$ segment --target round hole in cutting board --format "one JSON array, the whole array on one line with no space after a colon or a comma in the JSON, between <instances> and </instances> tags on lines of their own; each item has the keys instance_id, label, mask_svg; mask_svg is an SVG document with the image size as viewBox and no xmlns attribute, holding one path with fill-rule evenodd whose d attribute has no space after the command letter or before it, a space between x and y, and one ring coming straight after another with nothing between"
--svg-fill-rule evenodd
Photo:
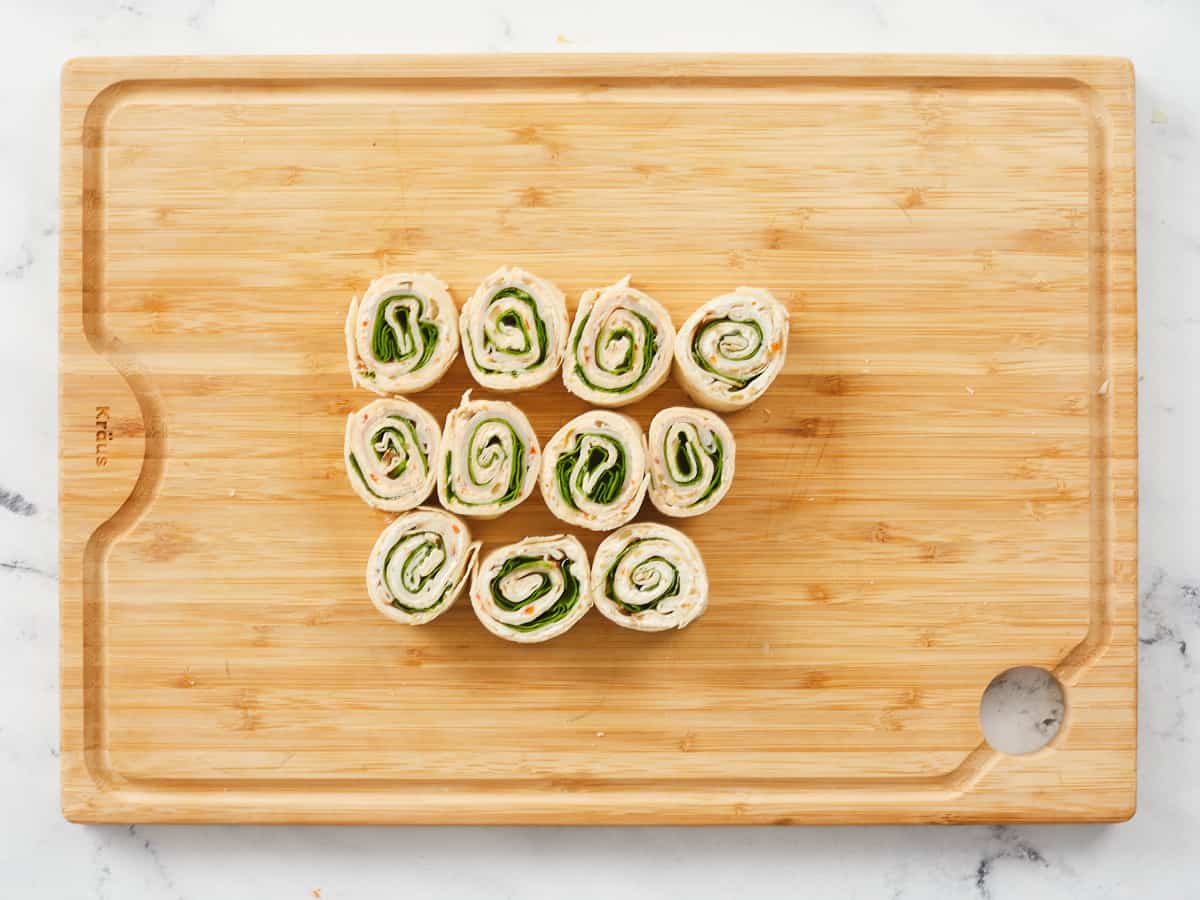
<instances>
[{"instance_id":1,"label":"round hole in cutting board","mask_svg":"<svg viewBox=\"0 0 1200 900\"><path fill-rule=\"evenodd\" d=\"M980 705L980 722L986 741L995 749L1006 754L1021 755L1034 752L1046 746L1060 730L1065 712L1064 690L1057 678L1045 669L1033 666L1022 666L1006 670L993 679L983 694Z\"/></svg>"}]
</instances>

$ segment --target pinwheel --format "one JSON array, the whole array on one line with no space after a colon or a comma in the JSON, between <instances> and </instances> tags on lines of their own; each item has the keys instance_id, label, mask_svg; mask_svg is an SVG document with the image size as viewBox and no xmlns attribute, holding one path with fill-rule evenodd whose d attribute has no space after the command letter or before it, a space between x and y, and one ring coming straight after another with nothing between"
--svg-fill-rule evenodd
<instances>
[{"instance_id":1,"label":"pinwheel","mask_svg":"<svg viewBox=\"0 0 1200 900\"><path fill-rule=\"evenodd\" d=\"M573 419L560 429L546 446L540 478L540 489L547 506L557 517L570 524L594 530L611 530L631 520L642 504L647 488L645 439L637 422L623 414L604 410L592 410Z\"/></svg>"},{"instance_id":2,"label":"pinwheel","mask_svg":"<svg viewBox=\"0 0 1200 900\"><path fill-rule=\"evenodd\" d=\"M697 404L718 411L732 411L750 405L765 392L781 370L787 353L788 310L766 290L739 286L734 292L710 300L690 315L676 337L674 349L677 381Z\"/></svg>"},{"instance_id":3,"label":"pinwheel","mask_svg":"<svg viewBox=\"0 0 1200 900\"><path fill-rule=\"evenodd\" d=\"M668 313L661 304L643 292L631 287L627 276L615 284L600 290L591 290L583 294L573 324L563 371L564 382L568 390L592 404L607 407L619 407L639 400L661 385L669 373L675 332Z\"/></svg>"},{"instance_id":4,"label":"pinwheel","mask_svg":"<svg viewBox=\"0 0 1200 900\"><path fill-rule=\"evenodd\" d=\"M702 514L716 506L728 491L733 481L735 465L735 443L731 431L719 416L706 410L687 407L669 407L656 414L650 424L648 446L651 502L663 514L674 517L689 517Z\"/></svg>"},{"instance_id":5,"label":"pinwheel","mask_svg":"<svg viewBox=\"0 0 1200 900\"><path fill-rule=\"evenodd\" d=\"M504 401L472 400L467 390L458 406L448 414L442 435L437 483L439 500L446 509L459 514L482 518L493 518L516 506L528 497L536 482L541 459L538 441L527 418L515 405Z\"/></svg>"},{"instance_id":6,"label":"pinwheel","mask_svg":"<svg viewBox=\"0 0 1200 900\"><path fill-rule=\"evenodd\" d=\"M554 284L520 269L503 267L485 279L461 310L459 325L464 354L471 373L480 385L496 391L518 391L541 385L553 377L561 364L569 329L564 296Z\"/></svg>"},{"instance_id":7,"label":"pinwheel","mask_svg":"<svg viewBox=\"0 0 1200 900\"><path fill-rule=\"evenodd\" d=\"M527 644L546 641L568 631L592 606L587 555L579 541L571 536L555 535L543 537L531 537L488 553L481 562L471 587L472 606L484 627L493 634L510 641Z\"/></svg>"},{"instance_id":8,"label":"pinwheel","mask_svg":"<svg viewBox=\"0 0 1200 900\"><path fill-rule=\"evenodd\" d=\"M348 416L344 444L344 455L351 486L364 501L375 508L395 512L411 509L423 502L433 489L436 478L435 470L440 442L440 429L433 417L418 405L402 398L386 398L375 400Z\"/></svg>"},{"instance_id":9,"label":"pinwheel","mask_svg":"<svg viewBox=\"0 0 1200 900\"><path fill-rule=\"evenodd\" d=\"M657 631L685 627L705 610L708 599L708 581L703 561L694 543L681 532L668 526L654 523L638 523L623 527L606 538L596 551L591 574L592 599L602 614L621 626L641 631Z\"/></svg>"},{"instance_id":10,"label":"pinwheel","mask_svg":"<svg viewBox=\"0 0 1200 900\"><path fill-rule=\"evenodd\" d=\"M375 607L387 617L401 623L417 625L429 622L449 609L470 579L480 544L472 542L467 526L454 516L434 508L421 507L399 516L382 531L370 555L366 574L368 593Z\"/></svg>"},{"instance_id":11,"label":"pinwheel","mask_svg":"<svg viewBox=\"0 0 1200 900\"><path fill-rule=\"evenodd\" d=\"M351 301L345 327L347 354L353 381L356 385L382 395L415 393L430 387L441 378L458 354L458 336L455 307L445 284L431 274L398 273L380 277L371 283L364 295Z\"/></svg>"}]
</instances>

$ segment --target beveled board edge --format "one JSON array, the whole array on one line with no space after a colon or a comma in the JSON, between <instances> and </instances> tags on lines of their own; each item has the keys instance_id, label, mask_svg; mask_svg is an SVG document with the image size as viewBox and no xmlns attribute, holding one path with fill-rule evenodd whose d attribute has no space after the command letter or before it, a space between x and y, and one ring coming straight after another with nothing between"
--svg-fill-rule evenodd
<instances>
[{"instance_id":1,"label":"beveled board edge","mask_svg":"<svg viewBox=\"0 0 1200 900\"><path fill-rule=\"evenodd\" d=\"M98 201L95 185L84 185L84 148L102 139L98 125L129 82L439 79L448 78L740 79L801 78L935 81L953 79L1071 83L1087 96L1093 121L1093 197L1102 199L1103 216L1092 215L1092 262L1093 375L1110 386L1093 399L1093 488L1103 500L1093 517L1093 533L1107 536L1099 549L1093 540L1093 621L1087 636L1054 670L1065 685L1075 685L1116 646L1136 669L1137 586L1136 303L1133 70L1128 60L1099 57L690 55L543 54L505 56L152 57L76 59L65 64L62 76L60 299L60 493L62 806L67 819L80 822L503 823L620 824L996 822L1120 821L1135 812L1136 721L1128 724L1129 746L1103 752L1072 746L1072 724L1090 714L1086 707L1070 706L1061 732L1048 748L1026 757L1007 757L981 744L952 772L931 778L762 783L746 786L710 781L657 784L602 782L414 782L402 793L377 783L257 781L245 787L189 782L142 784L126 780L109 766L101 728L85 727L86 712L103 686L85 682L85 652L101 654L103 557L111 543L136 523L138 486L154 478L155 453L144 453L141 470L91 486L71 480L72 429L90 429L93 400L66 392L63 359L91 354L102 362L95 377L134 415L140 415L148 444L160 433L154 388L87 304L83 229L84 209ZM108 504L110 519L91 522L74 501L90 490ZM1092 769L1105 770L1112 790L1085 797Z\"/></svg>"}]
</instances>

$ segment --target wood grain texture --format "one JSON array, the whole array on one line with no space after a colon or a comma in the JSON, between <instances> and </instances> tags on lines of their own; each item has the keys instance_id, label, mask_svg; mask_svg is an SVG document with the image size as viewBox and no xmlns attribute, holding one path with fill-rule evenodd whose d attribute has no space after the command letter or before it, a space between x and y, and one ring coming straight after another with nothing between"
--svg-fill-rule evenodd
<instances>
[{"instance_id":1,"label":"wood grain texture","mask_svg":"<svg viewBox=\"0 0 1200 900\"><path fill-rule=\"evenodd\" d=\"M88 59L68 63L63 76L61 319L62 776L64 813L75 821L595 823L1109 821L1134 810L1136 733L1136 414L1133 84L1130 64L1116 59L574 55L541 57ZM406 629L380 618L364 595L363 562L389 516L370 510L348 488L340 459L344 415L371 398L349 386L340 328L350 296L386 270L435 270L463 302L480 279L507 261L555 280L571 298L629 272L681 322L698 303L741 284L769 286L790 307L793 332L787 367L762 402L728 419L738 440L738 479L717 511L679 524L705 553L713 589L709 612L683 633L637 635L592 614L559 641L528 648L487 635L464 602L429 627ZM981 740L978 699L995 674L1022 663L1050 667L1066 685L1068 720L1051 747L1025 758L998 755ZM514 513L474 528L486 546L561 529L536 495ZM585 407L557 383L517 397L543 440ZM461 358L440 386L415 398L441 418L470 382ZM628 410L642 423L685 396L671 384ZM591 551L602 536L577 533Z\"/></svg>"}]
</instances>

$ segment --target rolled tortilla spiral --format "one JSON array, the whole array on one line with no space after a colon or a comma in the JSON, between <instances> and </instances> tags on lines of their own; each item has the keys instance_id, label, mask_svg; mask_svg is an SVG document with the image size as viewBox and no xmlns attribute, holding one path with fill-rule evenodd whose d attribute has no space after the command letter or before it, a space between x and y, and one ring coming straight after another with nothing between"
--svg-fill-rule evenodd
<instances>
[{"instance_id":1,"label":"rolled tortilla spiral","mask_svg":"<svg viewBox=\"0 0 1200 900\"><path fill-rule=\"evenodd\" d=\"M539 484L543 497L549 509L564 522L593 530L611 530L631 520L638 513L648 486L645 439L638 424L627 415L603 410L592 410L573 419L560 429L545 447Z\"/></svg>"},{"instance_id":2,"label":"rolled tortilla spiral","mask_svg":"<svg viewBox=\"0 0 1200 900\"><path fill-rule=\"evenodd\" d=\"M467 390L458 406L448 414L442 436L437 486L439 499L446 509L458 514L482 518L493 518L521 503L529 496L537 480L541 458L538 440L526 416L514 405L505 401L471 400Z\"/></svg>"},{"instance_id":3,"label":"rolled tortilla spiral","mask_svg":"<svg viewBox=\"0 0 1200 900\"><path fill-rule=\"evenodd\" d=\"M491 551L481 562L471 588L472 605L479 620L489 632L507 640L520 643L543 642L564 633L583 617L592 605L587 554L579 541L571 536L556 535L530 538Z\"/></svg>"},{"instance_id":4,"label":"rolled tortilla spiral","mask_svg":"<svg viewBox=\"0 0 1200 900\"><path fill-rule=\"evenodd\" d=\"M651 502L663 514L674 517L689 517L702 514L716 506L728 491L733 481L736 456L735 440L729 428L719 416L706 410L687 407L669 407L656 414L650 425L648 446Z\"/></svg>"},{"instance_id":5,"label":"rolled tortilla spiral","mask_svg":"<svg viewBox=\"0 0 1200 900\"><path fill-rule=\"evenodd\" d=\"M789 323L787 309L766 289L738 287L735 291L710 300L689 316L675 339L675 363L678 382L697 404L718 411L731 411L747 407L764 393L779 373L786 359Z\"/></svg>"},{"instance_id":6,"label":"rolled tortilla spiral","mask_svg":"<svg viewBox=\"0 0 1200 900\"><path fill-rule=\"evenodd\" d=\"M567 389L591 404L606 407L617 407L629 404L649 394L662 384L670 371L672 350L675 333L669 314L661 304L648 295L631 287L629 275L609 287L583 293L571 331L568 356L563 365L564 382Z\"/></svg>"},{"instance_id":7,"label":"rolled tortilla spiral","mask_svg":"<svg viewBox=\"0 0 1200 900\"><path fill-rule=\"evenodd\" d=\"M438 509L421 507L398 517L384 529L375 544L368 561L366 573L368 592L374 606L387 617L401 623L416 625L427 623L450 608L471 576L480 544L472 541L466 525L454 516Z\"/></svg>"},{"instance_id":8,"label":"rolled tortilla spiral","mask_svg":"<svg viewBox=\"0 0 1200 900\"><path fill-rule=\"evenodd\" d=\"M484 280L460 311L459 325L462 344L468 366L475 380L484 387L499 391L518 391L541 385L553 377L561 364L568 337L568 322L564 295L554 284L518 268L502 267Z\"/></svg>"},{"instance_id":9,"label":"rolled tortilla spiral","mask_svg":"<svg viewBox=\"0 0 1200 900\"><path fill-rule=\"evenodd\" d=\"M606 538L598 548L594 557L591 578L593 600L601 613L621 626L641 631L657 631L685 627L705 610L708 600L708 581L703 561L694 543L681 532L668 526L655 523L638 523L623 527Z\"/></svg>"},{"instance_id":10,"label":"rolled tortilla spiral","mask_svg":"<svg viewBox=\"0 0 1200 900\"><path fill-rule=\"evenodd\" d=\"M362 297L351 300L345 327L347 354L353 381L356 385L382 395L415 393L430 387L444 375L458 354L458 335L455 307L445 284L431 274L398 273L383 276L372 282Z\"/></svg>"},{"instance_id":11,"label":"rolled tortilla spiral","mask_svg":"<svg viewBox=\"0 0 1200 900\"><path fill-rule=\"evenodd\" d=\"M414 508L424 501L433 489L436 476L435 469L440 441L440 429L432 416L418 405L402 398L384 398L375 400L348 416L344 444L344 455L351 486L364 501L373 507L387 511L398 512Z\"/></svg>"}]
</instances>

